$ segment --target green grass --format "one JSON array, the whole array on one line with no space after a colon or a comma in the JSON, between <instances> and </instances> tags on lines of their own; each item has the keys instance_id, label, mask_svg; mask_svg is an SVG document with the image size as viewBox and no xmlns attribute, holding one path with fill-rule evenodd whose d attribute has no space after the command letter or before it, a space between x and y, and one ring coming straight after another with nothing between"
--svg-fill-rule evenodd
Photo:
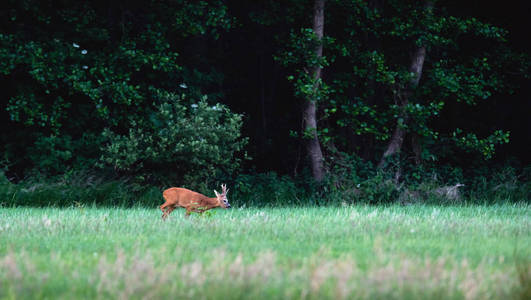
<instances>
[{"instance_id":1,"label":"green grass","mask_svg":"<svg viewBox=\"0 0 531 300\"><path fill-rule=\"evenodd\" d=\"M0 208L0 299L41 298L60 299L101 298L288 299L358 298L377 299L401 298L422 299L504 299L525 298L529 296L531 283L531 240L530 207L526 205L447 207L425 206L359 206L312 208L282 208L214 210L211 216L185 218L183 210L176 210L165 223L160 220L161 213L155 209L89 208Z\"/></svg>"}]
</instances>

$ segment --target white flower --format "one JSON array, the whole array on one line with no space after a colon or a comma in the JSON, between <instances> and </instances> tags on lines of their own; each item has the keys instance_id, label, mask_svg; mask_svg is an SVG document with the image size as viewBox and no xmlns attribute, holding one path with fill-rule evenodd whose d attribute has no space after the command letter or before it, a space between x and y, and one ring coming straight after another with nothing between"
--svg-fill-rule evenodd
<instances>
[{"instance_id":1,"label":"white flower","mask_svg":"<svg viewBox=\"0 0 531 300\"><path fill-rule=\"evenodd\" d=\"M196 104L191 104L192 109L193 108L197 108L199 106Z\"/></svg>"},{"instance_id":2,"label":"white flower","mask_svg":"<svg viewBox=\"0 0 531 300\"><path fill-rule=\"evenodd\" d=\"M88 70L88 66L84 65L81 67L86 70L87 68Z\"/></svg>"},{"instance_id":3,"label":"white flower","mask_svg":"<svg viewBox=\"0 0 531 300\"><path fill-rule=\"evenodd\" d=\"M184 89L188 88L187 87L187 85L185 83L181 83L179 86Z\"/></svg>"},{"instance_id":4,"label":"white flower","mask_svg":"<svg viewBox=\"0 0 531 300\"><path fill-rule=\"evenodd\" d=\"M84 49L80 52L84 55L87 54L87 50Z\"/></svg>"},{"instance_id":5,"label":"white flower","mask_svg":"<svg viewBox=\"0 0 531 300\"><path fill-rule=\"evenodd\" d=\"M72 44L74 48L79 48L79 45L75 43Z\"/></svg>"}]
</instances>

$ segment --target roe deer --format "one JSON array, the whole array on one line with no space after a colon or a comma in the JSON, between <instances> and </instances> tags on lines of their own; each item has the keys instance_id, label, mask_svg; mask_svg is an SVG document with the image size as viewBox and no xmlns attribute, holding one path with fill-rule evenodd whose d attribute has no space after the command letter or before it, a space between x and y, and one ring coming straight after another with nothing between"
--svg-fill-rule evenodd
<instances>
[{"instance_id":1,"label":"roe deer","mask_svg":"<svg viewBox=\"0 0 531 300\"><path fill-rule=\"evenodd\" d=\"M183 188L177 188L175 187L167 189L163 191L163 197L166 202L159 207L163 213L161 218L164 219L177 207L182 207L186 209L186 216L189 216L192 211L202 213L208 210L216 207L229 208L231 207L227 199L228 190L224 184L222 184L222 193L220 194L215 190L214 190L216 197L212 198L207 197L199 193Z\"/></svg>"}]
</instances>

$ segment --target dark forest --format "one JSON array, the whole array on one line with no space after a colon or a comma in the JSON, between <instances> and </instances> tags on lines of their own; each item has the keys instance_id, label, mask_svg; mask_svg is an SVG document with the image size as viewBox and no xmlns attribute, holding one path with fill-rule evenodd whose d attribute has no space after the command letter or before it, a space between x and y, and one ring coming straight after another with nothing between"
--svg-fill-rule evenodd
<instances>
[{"instance_id":1,"label":"dark forest","mask_svg":"<svg viewBox=\"0 0 531 300\"><path fill-rule=\"evenodd\" d=\"M179 185L204 191L228 182L240 204L321 204L341 202L367 202L470 201L475 202L528 201L531 194L531 152L529 27L530 4L522 1L504 5L481 1L385 1L381 0L323 1L230 1L5 1L0 4L0 82L3 87L1 107L1 181L4 203L39 205L46 204L71 205L71 200L109 204L158 201L161 189ZM41 184L48 187L41 193L22 192Z\"/></svg>"}]
</instances>

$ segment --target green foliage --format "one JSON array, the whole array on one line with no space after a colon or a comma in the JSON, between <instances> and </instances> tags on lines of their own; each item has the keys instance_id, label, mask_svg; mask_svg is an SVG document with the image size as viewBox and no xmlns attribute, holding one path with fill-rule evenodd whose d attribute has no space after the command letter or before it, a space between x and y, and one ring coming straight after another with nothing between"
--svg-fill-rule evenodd
<instances>
[{"instance_id":1,"label":"green foliage","mask_svg":"<svg viewBox=\"0 0 531 300\"><path fill-rule=\"evenodd\" d=\"M512 84L507 77L507 70L526 63L526 58L520 63L515 63L515 56L505 47L507 31L483 22L474 17L457 17L449 15L437 2L434 8L425 9L416 2L392 1L385 4L377 4L360 1L335 1L328 4L327 9L331 15L343 17L328 18L325 32L333 43L325 44L324 54L331 58L327 68L335 70L326 76L323 83L327 88L327 101L322 102L324 122L319 127L328 127L319 132L325 141L332 140L339 149L349 149L348 138L344 136L346 132L360 136L367 140L386 140L390 138L392 129L398 125L406 129L407 133L420 136L426 156L437 159L444 155L443 147L463 147L461 143L450 134L442 133L436 124L447 115L446 107L459 103L472 106L508 89ZM426 46L427 53L419 87L409 87L412 76L409 69L412 48ZM469 148L481 153L489 159L494 153L494 146L509 137L505 134L501 137L499 128L487 128L493 134L487 143L468 143ZM464 37L490 44L489 48L472 51L462 51L468 47ZM404 94L408 96L408 104L403 107L401 101ZM445 145L442 141L454 141L453 145ZM469 131L478 130L470 127Z\"/></svg>"},{"instance_id":2,"label":"green foliage","mask_svg":"<svg viewBox=\"0 0 531 300\"><path fill-rule=\"evenodd\" d=\"M331 141L338 147L350 151L345 132L369 139L384 141L390 138L393 128L398 124L410 133L422 137L421 142L427 146L425 156L435 159L445 154L439 151L442 139L446 141L452 137L441 133L434 123L446 113L443 109L453 102L475 105L510 86L504 72L509 64L516 65L504 46L507 34L505 30L480 21L476 18L457 17L449 15L436 4L434 8L427 9L415 2L392 1L385 4L376 4L363 1L333 1L327 3L325 38L321 41L317 40L312 30L299 24L308 24L308 19L301 21L295 12L292 19L274 19L279 23L290 25L289 35L279 35L281 49L275 58L288 69L288 78L293 84L295 95L300 98L318 100L322 109L319 136L324 145ZM419 88L408 87L413 75L409 72L410 59L409 53L414 46L425 46L428 52ZM463 36L488 41L493 48L463 54ZM500 139L492 138L487 151L483 144L468 143L487 158L493 156L494 148L489 146L499 144ZM333 70L317 82L309 71L314 66ZM315 56L315 47L320 44L324 46L323 57L319 59ZM399 104L404 93L408 94L408 104L403 107ZM500 50L505 54L501 60L494 59L494 53ZM500 131L496 128L489 128L497 137ZM311 16L311 6L303 9ZM450 139L457 146L463 146L455 139Z\"/></svg>"},{"instance_id":3,"label":"green foliage","mask_svg":"<svg viewBox=\"0 0 531 300\"><path fill-rule=\"evenodd\" d=\"M237 176L231 189L231 203L235 206L278 206L307 205L314 203L309 192L303 188L301 182L296 181L287 176L280 176L274 172L250 175L248 174L241 174Z\"/></svg>"},{"instance_id":4,"label":"green foliage","mask_svg":"<svg viewBox=\"0 0 531 300\"><path fill-rule=\"evenodd\" d=\"M477 203L511 203L518 199L529 203L531 200L531 169L528 167L522 170L516 168L509 165L492 170L489 170L483 167L476 170L474 176L472 176L465 181L467 186L467 196L472 199L476 199Z\"/></svg>"},{"instance_id":5,"label":"green foliage","mask_svg":"<svg viewBox=\"0 0 531 300\"><path fill-rule=\"evenodd\" d=\"M321 186L315 186L309 175L305 177L294 179L287 176L280 176L274 172L257 174L239 174L233 182L227 182L230 188L229 198L234 209L246 207L270 207L313 206L317 205L334 206L357 204L419 204L442 205L522 203L531 203L531 170L506 166L494 169L480 168L464 170L450 166L444 168L434 169L404 165L404 178L402 182L396 183L392 174L379 171L373 166L367 165L358 157L352 156L330 167L333 168ZM83 171L69 171L62 175L51 178L34 176L14 184L4 175L0 177L0 206L47 206L68 207L97 205L102 206L129 206L154 207L162 203L161 188L145 184L139 188L138 182L121 179L101 177L95 173ZM211 186L202 185L197 190L207 195L212 193Z\"/></svg>"},{"instance_id":6,"label":"green foliage","mask_svg":"<svg viewBox=\"0 0 531 300\"><path fill-rule=\"evenodd\" d=\"M128 182L135 191L146 189L149 184L184 185L208 192L215 181L240 181L242 203L285 203L296 204L353 201L380 203L393 201L407 189L414 190L422 184L431 188L476 180L473 188L467 183L465 190L472 193L488 176L488 171L469 177L466 168L471 164L495 164L497 146L509 143L509 121L490 118L485 114L493 106L504 110L506 115L514 110L504 97L520 90L517 86L528 84L531 62L529 55L512 52L508 32L436 0L433 9L426 9L417 1L394 1L330 0L326 2L324 36L320 41L311 28L313 2L297 0L281 1L265 0L237 3L230 1L115 1L99 2L67 1L6 0L0 11L0 83L3 87L3 100L0 104L0 151L8 166L5 173L19 180L36 174L51 177L81 169L93 171L98 164L101 177L110 173ZM312 129L299 133L300 121L294 112L300 110L300 101L292 101L293 94L298 98L318 102L318 135L330 170L329 181L324 187L315 187L304 177L292 179L282 175L291 171L294 165L284 164L304 155L284 138L289 134L299 137L315 136ZM393 183L393 174L377 173L373 166L397 125L407 131L402 151L389 163L402 168L401 180ZM410 53L419 46L426 46L427 54L419 86L411 87ZM412 165L410 137L418 138L422 166ZM263 153L264 158L245 166L241 162L244 150ZM261 164L258 172L276 171L280 174L235 176ZM515 138L526 134L524 127L514 121L510 137ZM518 188L508 192L488 192L501 198L509 195L527 195ZM317 81L311 70L317 67L324 69ZM250 137L251 144L246 148L246 140L240 137L240 130ZM315 48L323 45L323 57L316 57ZM278 190L278 194L268 195L268 190ZM493 198L487 192L479 198ZM7 191L17 185L5 184ZM61 196L50 192L52 199ZM404 94L408 104L402 104Z\"/></svg>"},{"instance_id":7,"label":"green foliage","mask_svg":"<svg viewBox=\"0 0 531 300\"><path fill-rule=\"evenodd\" d=\"M238 168L241 160L239 155L248 140L240 137L243 116L231 112L227 107L219 103L211 107L205 97L196 103L187 104L191 102L183 96L160 92L155 100L158 109L150 116L149 120L131 121L130 128L126 134L120 134L107 129L104 133L106 144L103 148L102 162L125 174L135 176L141 181L154 182L169 185L180 185L193 186L204 182L208 187L208 183L224 175L230 175Z\"/></svg>"},{"instance_id":8,"label":"green foliage","mask_svg":"<svg viewBox=\"0 0 531 300\"><path fill-rule=\"evenodd\" d=\"M14 202L14 198L16 195L16 185L11 182L10 181L5 174L4 170L0 168L0 199L2 199L0 202L0 206L4 206L4 205L13 203Z\"/></svg>"},{"instance_id":9,"label":"green foliage","mask_svg":"<svg viewBox=\"0 0 531 300\"><path fill-rule=\"evenodd\" d=\"M497 130L492 134L483 139L479 139L474 133L469 133L465 135L461 129L457 128L452 134L452 137L455 141L457 145L463 148L468 151L474 150L479 151L487 160L493 156L495 150L495 146L499 144L504 144L509 142L509 132L504 132L501 130Z\"/></svg>"},{"instance_id":10,"label":"green foliage","mask_svg":"<svg viewBox=\"0 0 531 300\"><path fill-rule=\"evenodd\" d=\"M295 96L306 101L323 101L327 98L328 90L328 86L323 82L321 78L316 78L313 72L314 68L323 68L329 65L326 55L318 57L315 50L319 45L328 45L333 43L333 39L327 38L319 39L311 28L300 28L298 32L294 30L290 32L287 43L276 58L284 66L289 68L294 74L286 76L288 80L293 82L295 90Z\"/></svg>"},{"instance_id":11,"label":"green foliage","mask_svg":"<svg viewBox=\"0 0 531 300\"><path fill-rule=\"evenodd\" d=\"M442 205L450 205L466 203L475 203L484 204L526 202L531 201L531 173L528 168L517 167L508 165L494 167L480 166L471 166L465 169L458 168L451 164L443 165L434 162L417 165L405 159L396 156L391 158L389 163L400 167L403 175L398 183L394 173L388 172L366 162L358 156L340 152L330 153L330 158L327 166L329 173L321 189L314 191L313 196L323 198L323 203L330 205L357 203L381 204L390 203L400 203L404 204L419 203Z\"/></svg>"},{"instance_id":12,"label":"green foliage","mask_svg":"<svg viewBox=\"0 0 531 300\"><path fill-rule=\"evenodd\" d=\"M379 170L371 163L364 162L359 156L345 153L335 153L330 156L328 167L329 171L328 176L325 183L320 191L324 196L326 204L349 204L353 203L380 204L391 203L396 202L402 187L393 180L392 175Z\"/></svg>"},{"instance_id":13,"label":"green foliage","mask_svg":"<svg viewBox=\"0 0 531 300\"><path fill-rule=\"evenodd\" d=\"M135 206L144 206L153 207L161 197L160 190L154 187L148 187L140 191L135 190L135 186L123 180L119 180L111 178L105 178L87 171L70 171L58 176L51 177L35 176L24 180L16 184L11 183L8 181L3 182L0 176L0 204L4 206L63 207L81 207L94 205L103 206L115 206L117 205L126 207Z\"/></svg>"},{"instance_id":14,"label":"green foliage","mask_svg":"<svg viewBox=\"0 0 531 300\"><path fill-rule=\"evenodd\" d=\"M83 133L79 138L73 139L71 135L66 134L62 135L56 135L52 134L48 136L42 135L36 138L33 146L28 152L28 157L34 164L34 171L44 174L52 175L63 174L72 169L72 165L76 169L88 169L94 166L98 161L97 157L99 150L94 146L103 142L103 136L93 133Z\"/></svg>"},{"instance_id":15,"label":"green foliage","mask_svg":"<svg viewBox=\"0 0 531 300\"><path fill-rule=\"evenodd\" d=\"M113 2L105 3L82 3L75 1L65 1L58 7L49 1L8 1L9 10L0 10L0 16L4 21L0 35L0 73L4 76L0 79L7 87L3 107L9 120L8 126L17 126L18 133L25 133L29 140L27 153L14 152L7 147L7 155L17 168L35 168L42 172L53 174L64 172L67 167L83 168L93 165L101 154L99 150L102 140L101 132L107 127L120 132L127 131L130 124L150 117L155 109L152 99L153 90L177 91L184 90L195 97L202 97L202 89L221 79L206 72L202 73L195 70L195 66L186 65L186 58L181 58L179 52L183 51L183 41L198 36L206 36L216 39L220 33L230 29L233 21L227 14L227 7L220 1L178 1L174 3L157 2L141 3L132 2L125 6ZM8 142L13 143L12 133L6 132Z\"/></svg>"}]
</instances>

